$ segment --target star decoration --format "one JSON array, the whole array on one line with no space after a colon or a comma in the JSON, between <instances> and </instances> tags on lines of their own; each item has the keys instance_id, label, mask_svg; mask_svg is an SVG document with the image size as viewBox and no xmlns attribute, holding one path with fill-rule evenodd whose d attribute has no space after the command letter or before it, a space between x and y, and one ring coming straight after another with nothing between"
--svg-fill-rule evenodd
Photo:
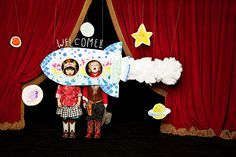
<instances>
[{"instance_id":1,"label":"star decoration","mask_svg":"<svg viewBox=\"0 0 236 157\"><path fill-rule=\"evenodd\" d=\"M132 34L131 36L135 39L135 47L137 47L141 45L142 44L147 44L145 45L150 46L150 37L151 37L153 33L151 32L147 32L145 27L143 23L139 26L139 27L137 32Z\"/></svg>"}]
</instances>

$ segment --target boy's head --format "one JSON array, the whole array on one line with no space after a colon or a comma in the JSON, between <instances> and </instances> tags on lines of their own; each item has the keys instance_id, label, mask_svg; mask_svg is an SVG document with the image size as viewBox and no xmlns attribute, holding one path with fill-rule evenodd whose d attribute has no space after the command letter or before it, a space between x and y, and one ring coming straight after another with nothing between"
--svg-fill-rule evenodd
<instances>
[{"instance_id":1,"label":"boy's head","mask_svg":"<svg viewBox=\"0 0 236 157\"><path fill-rule=\"evenodd\" d=\"M94 73L95 74L99 72L101 72L101 67L102 69L101 65L98 61L94 60L92 62L91 60L88 64L88 72L90 73Z\"/></svg>"}]
</instances>

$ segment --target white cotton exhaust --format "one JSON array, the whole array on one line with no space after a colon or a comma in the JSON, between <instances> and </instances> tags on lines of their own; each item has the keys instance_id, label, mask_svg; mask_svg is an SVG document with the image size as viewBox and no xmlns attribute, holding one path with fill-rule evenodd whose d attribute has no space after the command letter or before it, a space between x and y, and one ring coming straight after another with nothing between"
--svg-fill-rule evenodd
<instances>
[{"instance_id":1,"label":"white cotton exhaust","mask_svg":"<svg viewBox=\"0 0 236 157\"><path fill-rule=\"evenodd\" d=\"M129 57L125 57L121 59L123 59L125 64L126 69L122 68L123 70L121 71L127 71L124 73L128 74L126 78L127 79L121 79L122 81L131 80L135 80L141 83L145 82L146 84L150 84L157 83L161 82L167 85L173 85L177 82L181 75L182 70L182 66L181 63L174 58L172 57L168 58L164 58L164 60L156 59L152 60L152 58L148 57L143 58L135 60L135 59Z\"/></svg>"}]
</instances>

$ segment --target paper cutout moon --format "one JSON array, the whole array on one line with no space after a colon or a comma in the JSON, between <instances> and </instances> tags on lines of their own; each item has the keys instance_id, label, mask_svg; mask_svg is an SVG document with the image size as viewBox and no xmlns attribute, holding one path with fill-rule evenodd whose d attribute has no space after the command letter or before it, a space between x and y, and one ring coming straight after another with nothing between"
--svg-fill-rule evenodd
<instances>
[{"instance_id":1,"label":"paper cutout moon","mask_svg":"<svg viewBox=\"0 0 236 157\"><path fill-rule=\"evenodd\" d=\"M80 28L80 30L83 36L88 37L94 36L93 35L95 31L95 30L92 24L88 22L86 22L82 24Z\"/></svg>"},{"instance_id":2,"label":"paper cutout moon","mask_svg":"<svg viewBox=\"0 0 236 157\"><path fill-rule=\"evenodd\" d=\"M38 104L42 101L43 97L43 92L41 88L39 86L35 85L30 85L26 87L25 87L22 92L22 99L24 103L28 106L34 106Z\"/></svg>"}]
</instances>

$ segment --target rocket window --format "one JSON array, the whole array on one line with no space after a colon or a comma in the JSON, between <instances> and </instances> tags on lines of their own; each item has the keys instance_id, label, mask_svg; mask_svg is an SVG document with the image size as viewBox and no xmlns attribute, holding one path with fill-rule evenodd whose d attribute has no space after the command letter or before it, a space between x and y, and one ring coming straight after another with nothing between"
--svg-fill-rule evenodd
<instances>
[{"instance_id":1,"label":"rocket window","mask_svg":"<svg viewBox=\"0 0 236 157\"><path fill-rule=\"evenodd\" d=\"M102 72L102 65L99 61L95 60L92 60L88 62L86 66L86 71L89 76L93 78L100 76Z\"/></svg>"},{"instance_id":2,"label":"rocket window","mask_svg":"<svg viewBox=\"0 0 236 157\"><path fill-rule=\"evenodd\" d=\"M73 59L66 59L62 64L62 70L65 75L70 76L74 76L79 70L79 66L77 61Z\"/></svg>"}]
</instances>

